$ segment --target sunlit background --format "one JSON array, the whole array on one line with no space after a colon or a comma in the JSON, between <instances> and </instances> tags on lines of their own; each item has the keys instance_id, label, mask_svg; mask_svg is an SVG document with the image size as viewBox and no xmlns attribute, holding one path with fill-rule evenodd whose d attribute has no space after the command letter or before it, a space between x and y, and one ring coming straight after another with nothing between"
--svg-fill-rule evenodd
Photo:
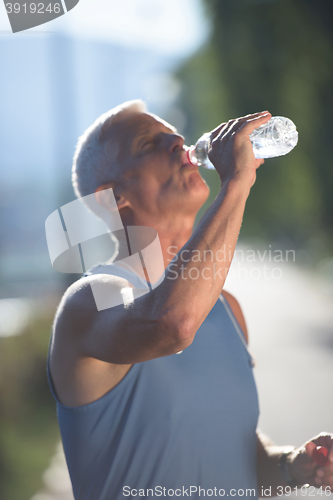
<instances>
[{"instance_id":1,"label":"sunlit background","mask_svg":"<svg viewBox=\"0 0 333 500\"><path fill-rule=\"evenodd\" d=\"M333 166L332 115L333 35L331 23L333 8L330 1L292 0L81 0L73 10L52 22L21 33L12 34L3 3L0 4L0 416L0 498L6 500L71 500L72 496L59 440L54 402L47 386L45 363L52 321L57 304L66 287L81 276L59 274L51 268L44 231L45 220L54 210L74 199L70 178L71 163L77 138L100 114L127 100L141 98L147 102L148 108L174 124L191 145L204 132L233 117L267 109L274 115L288 116L296 123L299 133L299 144L288 156L268 160L260 169L247 204L239 245L239 252L226 288L236 295L244 309L250 333L252 351L257 359L256 375L261 407L260 428L280 444L300 444L322 430L332 431L333 321ZM211 188L211 196L200 216L217 194L219 187L217 173L204 170L204 175Z\"/></svg>"}]
</instances>

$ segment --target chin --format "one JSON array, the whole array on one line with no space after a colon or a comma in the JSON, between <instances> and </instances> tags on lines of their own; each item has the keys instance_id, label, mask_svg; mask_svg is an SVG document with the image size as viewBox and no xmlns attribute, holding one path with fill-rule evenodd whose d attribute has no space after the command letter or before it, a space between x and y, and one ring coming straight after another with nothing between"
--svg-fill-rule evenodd
<instances>
[{"instance_id":1,"label":"chin","mask_svg":"<svg viewBox=\"0 0 333 500\"><path fill-rule=\"evenodd\" d=\"M210 188L202 177L201 177L199 173L197 174L196 179L190 180L193 181L189 184L188 197L189 198L188 203L189 203L198 210L202 207L207 200L209 196L210 192Z\"/></svg>"},{"instance_id":2,"label":"chin","mask_svg":"<svg viewBox=\"0 0 333 500\"><path fill-rule=\"evenodd\" d=\"M204 201L206 201L209 195L210 191L210 189L206 182L200 174L200 173L196 171L190 176L188 185L190 191L197 194L198 197L200 195L206 198Z\"/></svg>"}]
</instances>

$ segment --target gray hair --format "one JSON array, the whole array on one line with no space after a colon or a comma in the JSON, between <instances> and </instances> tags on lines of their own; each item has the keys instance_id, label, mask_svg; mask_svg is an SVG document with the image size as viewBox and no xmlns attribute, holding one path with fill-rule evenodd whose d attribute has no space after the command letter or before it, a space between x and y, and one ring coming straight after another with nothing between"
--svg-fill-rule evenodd
<instances>
[{"instance_id":1,"label":"gray hair","mask_svg":"<svg viewBox=\"0 0 333 500\"><path fill-rule=\"evenodd\" d=\"M146 112L146 104L140 99L126 102L101 115L79 138L73 160L72 175L72 183L75 194L79 199L95 192L97 188L106 183L111 181L112 175L116 168L116 158L118 150L118 146L112 135L112 128L115 123L129 114L134 113Z\"/></svg>"}]
</instances>

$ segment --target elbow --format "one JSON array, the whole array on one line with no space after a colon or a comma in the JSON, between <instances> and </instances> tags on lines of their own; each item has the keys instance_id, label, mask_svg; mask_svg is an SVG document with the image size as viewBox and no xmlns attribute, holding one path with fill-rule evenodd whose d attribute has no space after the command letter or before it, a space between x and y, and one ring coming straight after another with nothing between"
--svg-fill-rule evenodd
<instances>
[{"instance_id":1,"label":"elbow","mask_svg":"<svg viewBox=\"0 0 333 500\"><path fill-rule=\"evenodd\" d=\"M192 318L184 318L180 323L179 328L177 332L177 336L180 343L190 345L192 342L196 333L196 329Z\"/></svg>"},{"instance_id":2,"label":"elbow","mask_svg":"<svg viewBox=\"0 0 333 500\"><path fill-rule=\"evenodd\" d=\"M194 338L196 331L194 324L193 319L188 317L177 318L161 318L162 330L165 332L172 349L175 353L185 349L191 344Z\"/></svg>"}]
</instances>

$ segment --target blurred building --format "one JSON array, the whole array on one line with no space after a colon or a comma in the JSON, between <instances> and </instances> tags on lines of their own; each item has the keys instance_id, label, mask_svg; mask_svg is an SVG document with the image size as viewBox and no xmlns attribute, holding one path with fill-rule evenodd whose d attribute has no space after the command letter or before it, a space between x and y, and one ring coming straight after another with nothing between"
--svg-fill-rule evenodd
<instances>
[{"instance_id":1,"label":"blurred building","mask_svg":"<svg viewBox=\"0 0 333 500\"><path fill-rule=\"evenodd\" d=\"M163 55L152 50L128 48L111 42L72 38L65 34L31 33L18 36L1 36L0 41L1 93L0 132L0 297L28 295L41 292L46 288L59 286L65 278L52 269L45 240L44 223L49 214L74 198L70 180L71 163L77 138L102 113L124 101L137 98L146 100L150 111L160 114L171 121L181 129L183 117L172 106L179 92L179 84L172 76L172 72L179 62L179 57Z\"/></svg>"}]
</instances>

